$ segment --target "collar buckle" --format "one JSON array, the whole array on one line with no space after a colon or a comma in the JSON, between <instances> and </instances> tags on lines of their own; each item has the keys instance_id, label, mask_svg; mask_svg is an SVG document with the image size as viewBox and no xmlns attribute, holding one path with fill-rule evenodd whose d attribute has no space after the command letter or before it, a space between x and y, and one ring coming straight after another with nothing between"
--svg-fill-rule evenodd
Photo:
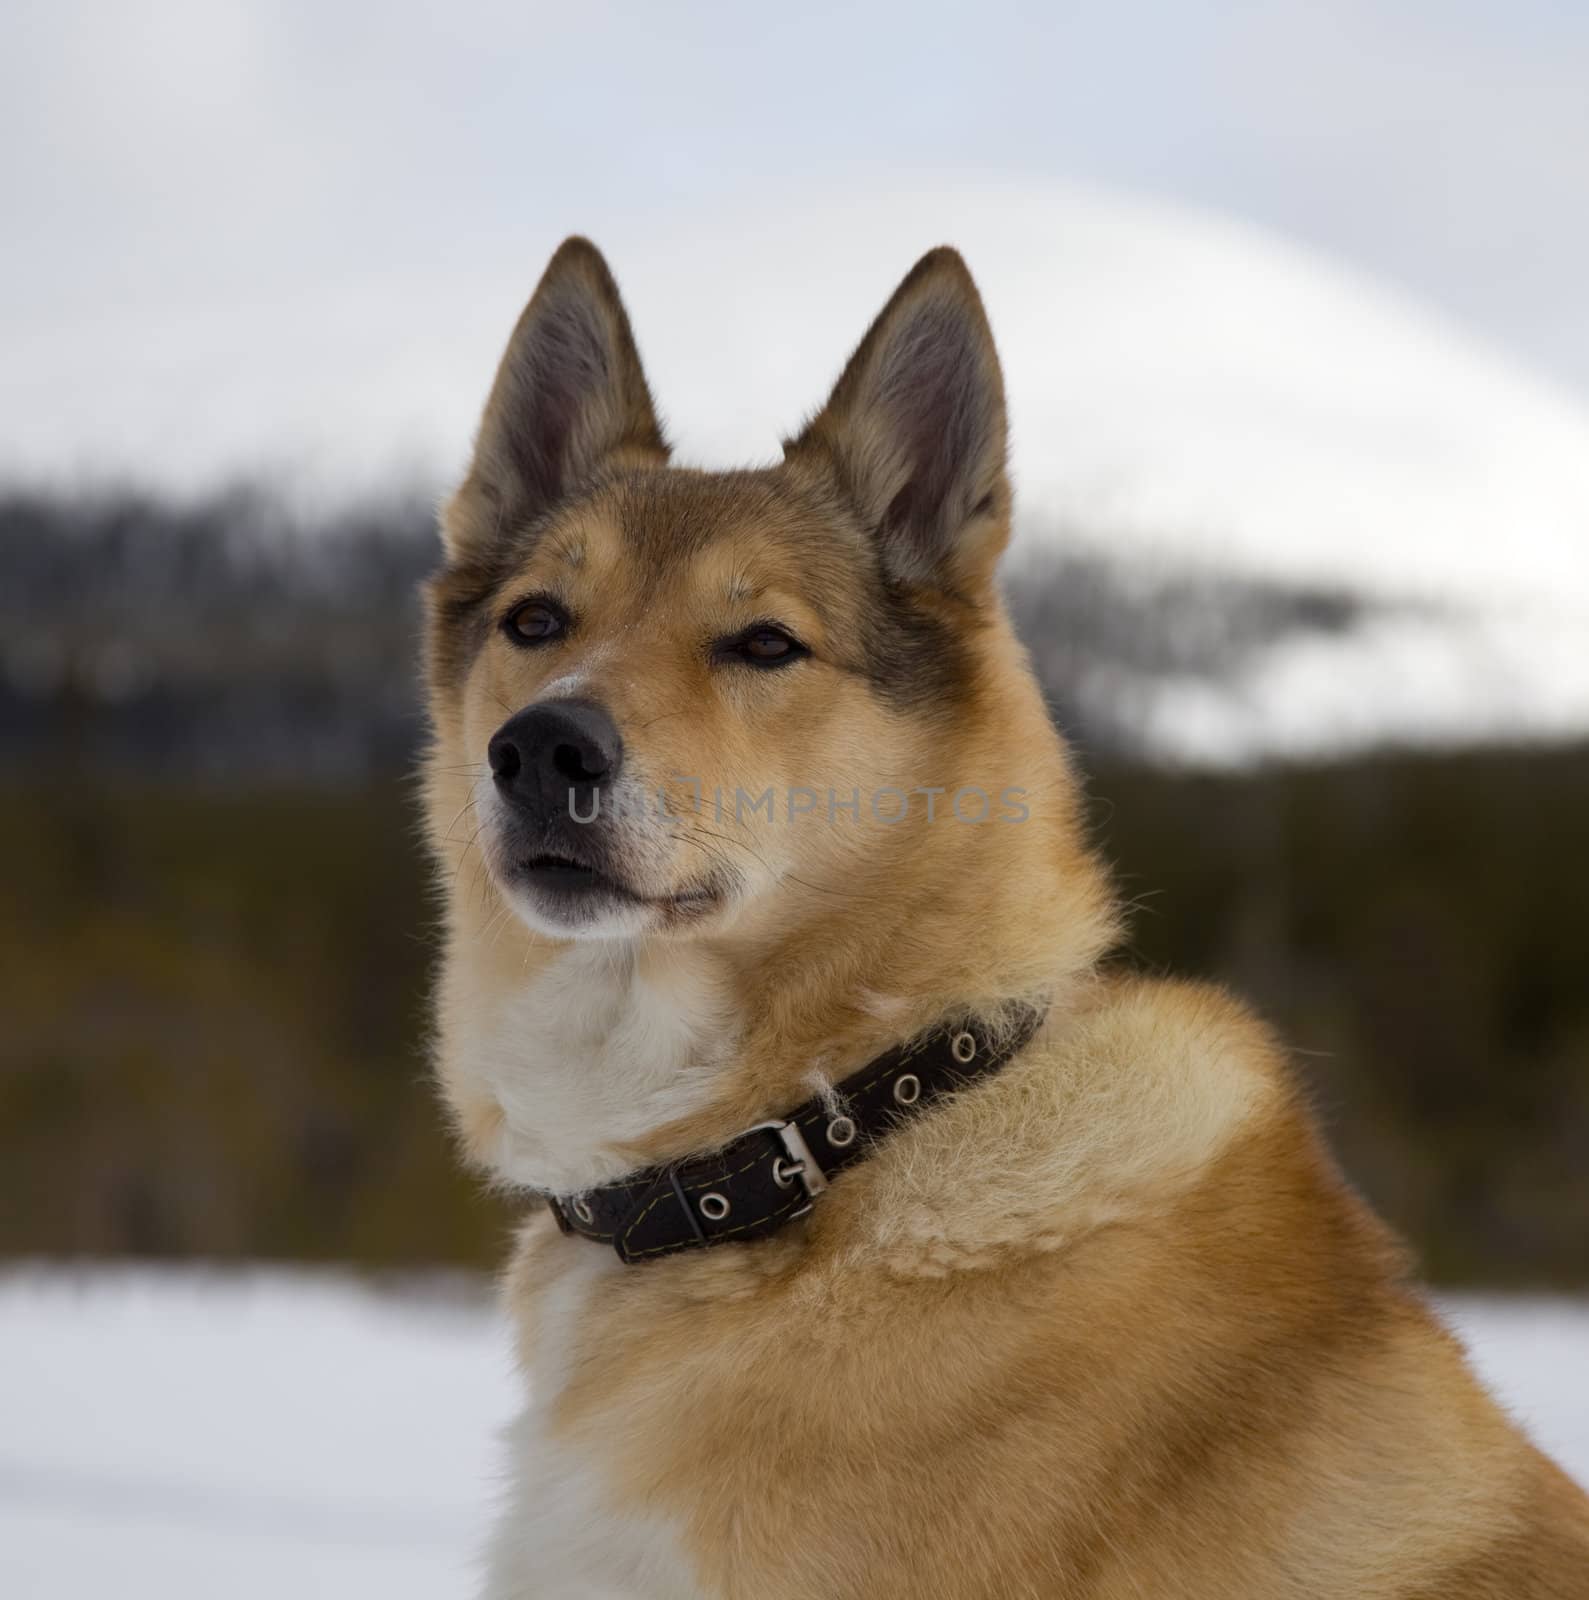
<instances>
[{"instance_id":1,"label":"collar buckle","mask_svg":"<svg viewBox=\"0 0 1589 1600\"><path fill-rule=\"evenodd\" d=\"M811 1209L810 1202L828 1187L827 1177L816 1160L796 1123L788 1119L773 1119L752 1126L746 1133L766 1131L775 1134L786 1154L774 1162L773 1177L780 1187L786 1188L798 1177L805 1191L808 1204L796 1216L804 1214Z\"/></svg>"}]
</instances>

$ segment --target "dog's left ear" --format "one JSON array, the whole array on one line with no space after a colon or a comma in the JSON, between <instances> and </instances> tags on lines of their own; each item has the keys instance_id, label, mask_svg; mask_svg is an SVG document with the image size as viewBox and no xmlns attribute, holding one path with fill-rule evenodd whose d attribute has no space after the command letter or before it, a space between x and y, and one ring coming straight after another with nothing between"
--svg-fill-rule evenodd
<instances>
[{"instance_id":1,"label":"dog's left ear","mask_svg":"<svg viewBox=\"0 0 1589 1600\"><path fill-rule=\"evenodd\" d=\"M971 275L957 251L943 246L926 254L903 280L850 359L825 407L784 450L789 461L826 461L876 540L887 575L906 584L972 592L988 583L1008 535L1010 494L1006 469L1007 430L1002 376L988 320Z\"/></svg>"}]
</instances>

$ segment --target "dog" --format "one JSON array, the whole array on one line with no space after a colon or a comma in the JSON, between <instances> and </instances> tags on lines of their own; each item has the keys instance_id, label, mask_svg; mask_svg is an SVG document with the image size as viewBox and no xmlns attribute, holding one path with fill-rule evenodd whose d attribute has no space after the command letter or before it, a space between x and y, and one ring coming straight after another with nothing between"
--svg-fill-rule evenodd
<instances>
[{"instance_id":1,"label":"dog","mask_svg":"<svg viewBox=\"0 0 1589 1600\"><path fill-rule=\"evenodd\" d=\"M1589 1500L1487 1396L1409 1277L1402 1249L1331 1164L1279 1045L1238 1002L1217 989L1131 974L1112 961L1121 915L1086 830L1078 780L1003 607L995 572L1012 523L1001 368L977 288L958 254L940 247L914 266L861 341L825 404L768 468L712 473L672 466L625 310L602 255L577 237L558 249L514 330L491 389L465 480L441 512L443 562L427 586L428 822L446 915L436 1014L438 1080L466 1159L534 1203L503 1284L529 1389L484 1586L490 1600L1127 1600L1564 1600L1589 1596Z\"/></svg>"}]
</instances>

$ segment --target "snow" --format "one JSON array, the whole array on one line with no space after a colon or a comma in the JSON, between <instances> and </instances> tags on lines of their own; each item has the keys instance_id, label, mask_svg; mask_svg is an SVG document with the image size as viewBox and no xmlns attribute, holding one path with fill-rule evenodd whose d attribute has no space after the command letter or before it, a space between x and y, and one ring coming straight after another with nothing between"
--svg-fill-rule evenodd
<instances>
[{"instance_id":1,"label":"snow","mask_svg":"<svg viewBox=\"0 0 1589 1600\"><path fill-rule=\"evenodd\" d=\"M516 1407L506 1331L479 1292L447 1282L380 1289L349 1276L272 1270L238 1275L109 1268L80 1273L41 1266L0 1276L0 1591L11 1600L65 1600L112 1591L122 1600L170 1600L372 1594L440 1600L472 1593L473 1556L497 1489L495 1433ZM1535 1437L1581 1478L1589 1478L1589 1301L1456 1299L1445 1308L1469 1342L1480 1368Z\"/></svg>"},{"instance_id":2,"label":"snow","mask_svg":"<svg viewBox=\"0 0 1589 1600\"><path fill-rule=\"evenodd\" d=\"M1469 743L1580 738L1589 728L1589 648L1585 648L1586 622L1571 606L1496 602L1489 605L1389 608L1339 632L1300 633L1274 640L1227 677L1185 677L1142 681L1133 700L1134 734L1160 760L1218 767L1252 764L1276 758L1329 758L1376 746L1451 748Z\"/></svg>"},{"instance_id":3,"label":"snow","mask_svg":"<svg viewBox=\"0 0 1589 1600\"><path fill-rule=\"evenodd\" d=\"M108 1270L84 1276L24 1271L0 1281L0 1588L12 1600L84 1597L108 1574L124 1597L330 1595L460 1595L470 1592L470 1562L493 1491L493 1429L512 1413L513 1395L504 1333L477 1301L460 1303L450 1295L387 1297L335 1276L277 1273L232 1277Z\"/></svg>"}]
</instances>

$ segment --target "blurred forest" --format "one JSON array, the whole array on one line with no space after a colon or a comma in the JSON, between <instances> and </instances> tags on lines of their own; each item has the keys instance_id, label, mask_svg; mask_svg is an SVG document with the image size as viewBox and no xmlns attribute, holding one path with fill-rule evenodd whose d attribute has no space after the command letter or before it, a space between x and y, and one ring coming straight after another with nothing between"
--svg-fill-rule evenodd
<instances>
[{"instance_id":1,"label":"blurred forest","mask_svg":"<svg viewBox=\"0 0 1589 1600\"><path fill-rule=\"evenodd\" d=\"M0 496L0 820L11 849L0 887L0 1130L0 1253L347 1259L373 1265L495 1262L509 1213L456 1170L425 1069L425 991L435 943L410 775L421 728L415 688L415 582L432 561L431 510L414 500L311 516L255 490L180 506L116 492ZM1153 969L1216 977L1243 991L1286 1036L1349 1171L1446 1283L1582 1286L1589 1277L1589 747L1369 755L1325 765L1209 775L1161 770L1133 734L1132 687L1172 674L1219 678L1278 637L1358 625L1365 605L1344 594L1135 573L1075 559L1019 571L1011 596L1058 718L1085 753L1098 835L1135 910L1129 958Z\"/></svg>"}]
</instances>

